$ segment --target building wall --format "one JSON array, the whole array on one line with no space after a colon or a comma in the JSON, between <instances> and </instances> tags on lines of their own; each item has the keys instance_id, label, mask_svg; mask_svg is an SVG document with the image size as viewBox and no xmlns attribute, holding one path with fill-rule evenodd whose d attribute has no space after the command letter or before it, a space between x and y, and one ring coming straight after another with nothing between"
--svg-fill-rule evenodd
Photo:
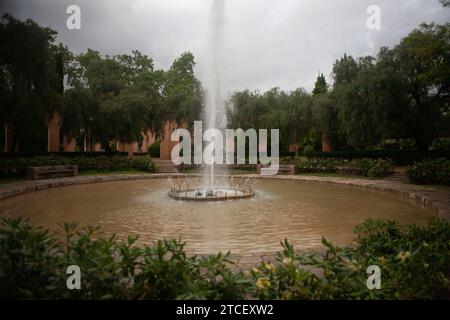
<instances>
[{"instance_id":1,"label":"building wall","mask_svg":"<svg viewBox=\"0 0 450 320\"><path fill-rule=\"evenodd\" d=\"M88 140L86 143L86 152L104 152L100 143L98 142L94 142L91 146L91 144Z\"/></svg>"},{"instance_id":2,"label":"building wall","mask_svg":"<svg viewBox=\"0 0 450 320\"><path fill-rule=\"evenodd\" d=\"M178 142L174 141L175 142L171 141L171 135L173 131L179 127L177 123L174 121L168 121L164 126L163 133L163 137L161 141L160 148L160 159L165 160L171 160L171 152L174 147L174 146L178 144Z\"/></svg>"},{"instance_id":3,"label":"building wall","mask_svg":"<svg viewBox=\"0 0 450 320\"><path fill-rule=\"evenodd\" d=\"M61 118L57 112L55 112L52 118L48 123L47 133L48 135L48 143L47 148L48 152L59 152L62 145L62 147L65 152L75 152L77 143L75 138L64 137L61 145L60 136ZM130 143L117 143L117 151L132 153L148 152L149 148L156 140L156 135L150 131L142 132L143 140L141 146L136 142ZM161 143L161 158L169 160L171 157L172 148L178 143L170 141L171 135L174 130L180 126L174 121L169 121L164 124L163 137ZM18 152L18 142L16 145L16 150L11 150L14 136L14 127L5 123L4 129L5 131L5 137L4 152ZM102 152L103 150L100 143L95 143L91 146L89 135L86 138L84 151L89 152Z\"/></svg>"},{"instance_id":4,"label":"building wall","mask_svg":"<svg viewBox=\"0 0 450 320\"><path fill-rule=\"evenodd\" d=\"M121 152L145 153L148 152L150 146L156 141L155 134L150 131L146 131L145 133L143 130L142 135L142 139L143 137L142 143L140 148L138 142L129 143L125 143L117 142L117 150Z\"/></svg>"},{"instance_id":5,"label":"building wall","mask_svg":"<svg viewBox=\"0 0 450 320\"><path fill-rule=\"evenodd\" d=\"M117 142L117 151L122 152L138 152L138 146L137 142L129 143L127 143Z\"/></svg>"}]
</instances>

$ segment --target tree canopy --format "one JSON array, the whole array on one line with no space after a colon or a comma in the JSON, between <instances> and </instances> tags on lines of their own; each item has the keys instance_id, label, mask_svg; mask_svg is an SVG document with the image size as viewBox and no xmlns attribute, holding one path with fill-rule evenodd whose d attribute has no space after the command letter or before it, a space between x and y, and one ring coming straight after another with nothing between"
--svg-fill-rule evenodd
<instances>
[{"instance_id":1,"label":"tree canopy","mask_svg":"<svg viewBox=\"0 0 450 320\"><path fill-rule=\"evenodd\" d=\"M110 150L110 144L115 141L130 142L142 140L142 132L148 130L157 134L161 132L164 122L170 120L189 123L198 118L201 107L201 86L194 74L194 58L192 54L187 52L175 60L171 68L166 72L162 70L155 70L152 59L138 51L133 51L131 55L123 54L112 56L102 56L99 52L89 49L75 58L71 65L68 80L71 87L65 96L65 107L63 111L63 120L69 122L70 126L64 126L65 133L75 136L77 128L85 128L96 142L100 142L106 150Z\"/></svg>"},{"instance_id":2,"label":"tree canopy","mask_svg":"<svg viewBox=\"0 0 450 320\"><path fill-rule=\"evenodd\" d=\"M364 57L356 60L351 57L345 56L335 63L333 70L335 82L333 91L339 111L341 129L349 144L361 148L388 138L412 138L418 148L423 150L427 149L435 138L446 135L446 121L449 111L450 69L450 24L443 25L423 24L412 32L393 48L381 48L377 58L371 57Z\"/></svg>"},{"instance_id":3,"label":"tree canopy","mask_svg":"<svg viewBox=\"0 0 450 320\"><path fill-rule=\"evenodd\" d=\"M345 54L334 63L332 74L333 84L329 87L323 74L319 75L311 95L300 90L289 93L273 89L263 93L244 91L235 93L232 99L233 108L229 109L229 124L232 126L280 128L282 139L318 147L321 143L313 142L319 139L331 141L333 147L361 149L375 148L384 141L390 139L404 140L411 139L419 150L427 150L436 138L450 136L450 115L450 24L438 25L432 23L419 26L392 48L382 47L376 57L368 56L356 58Z\"/></svg>"},{"instance_id":4,"label":"tree canopy","mask_svg":"<svg viewBox=\"0 0 450 320\"><path fill-rule=\"evenodd\" d=\"M0 25L0 90L1 98L0 121L14 127L13 144L19 146L21 151L43 151L47 140L46 127L56 110L62 116L62 133L68 137L80 137L81 131L109 151L115 142L141 141L143 132L148 130L160 135L165 122L172 120L183 126L192 126L195 120L201 119L204 93L200 82L195 75L195 59L192 53L185 52L175 59L168 71L156 69L152 58L136 50L129 54L105 55L91 49L74 56L64 45L55 43L56 31L40 26L31 20L20 21L6 14ZM227 103L228 126L232 128L280 128L282 151L286 151L290 143L298 143L304 148L319 149L321 141L329 141L335 149L359 149L378 148L386 139L409 140L420 150L427 150L436 139L450 136L450 23L440 25L432 23L421 25L391 48L382 47L376 56L355 57L345 54L334 62L330 85L323 74L319 74L311 94L300 88L289 92L274 88L264 92L244 90L233 94ZM441 1L444 6L449 5L447 0Z\"/></svg>"},{"instance_id":5,"label":"tree canopy","mask_svg":"<svg viewBox=\"0 0 450 320\"><path fill-rule=\"evenodd\" d=\"M55 44L55 31L49 28L43 28L30 19L23 22L16 19L9 15L4 15L0 27L0 92L2 103L0 110L0 120L13 126L15 131L12 149L16 149L18 141L20 150L39 150L47 141L46 129L47 121L51 118L53 111L59 107L63 91L63 82L66 58L70 55L64 46ZM39 136L38 132L43 132Z\"/></svg>"}]
</instances>

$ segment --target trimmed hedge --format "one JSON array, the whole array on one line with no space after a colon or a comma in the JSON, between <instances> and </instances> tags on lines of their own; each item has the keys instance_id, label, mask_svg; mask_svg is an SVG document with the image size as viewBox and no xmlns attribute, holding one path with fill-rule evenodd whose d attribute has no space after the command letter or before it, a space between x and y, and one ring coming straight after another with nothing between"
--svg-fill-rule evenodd
<instances>
[{"instance_id":1,"label":"trimmed hedge","mask_svg":"<svg viewBox=\"0 0 450 320\"><path fill-rule=\"evenodd\" d=\"M113 171L133 169L149 172L154 172L155 170L154 164L149 156L137 156L130 158L126 156L108 156L104 155L98 156L81 156L75 157L55 156L51 155L49 156L19 157L20 158L0 158L0 174L3 176L13 176L24 175L27 167L38 166L67 165L78 165L80 171L88 170L105 171Z\"/></svg>"},{"instance_id":2,"label":"trimmed hedge","mask_svg":"<svg viewBox=\"0 0 450 320\"><path fill-rule=\"evenodd\" d=\"M0 223L0 299L219 299L224 300L251 299L338 299L342 300L387 299L450 299L450 222L433 218L426 226L401 226L392 221L370 220L355 228L356 242L354 247L343 248L334 246L330 241L322 239L326 251L322 254L299 253L286 239L282 245L282 250L277 254L276 261L264 260L250 271L235 271L227 254L188 257L184 249L185 243L175 240L160 240L149 246L137 246L133 237L123 240L113 237L99 237L96 228L77 229L76 224L63 224L62 234L57 235L41 228L35 228L28 221L4 218ZM67 290L67 266L78 265L81 273L81 290ZM368 266L379 266L381 273L381 288L373 291L368 288Z\"/></svg>"},{"instance_id":3,"label":"trimmed hedge","mask_svg":"<svg viewBox=\"0 0 450 320\"><path fill-rule=\"evenodd\" d=\"M9 159L25 158L44 157L52 156L57 157L66 157L70 158L85 157L100 157L127 156L129 152L121 152L117 151L109 152L100 151L92 152L60 152L22 152L16 153L14 152L0 153L0 159L6 158ZM137 153L137 155L146 155L143 153Z\"/></svg>"},{"instance_id":4,"label":"trimmed hedge","mask_svg":"<svg viewBox=\"0 0 450 320\"><path fill-rule=\"evenodd\" d=\"M443 184L450 185L450 160L443 158L439 158L437 159L428 159L418 162L417 162L412 165L407 167L405 173L408 178L409 178L410 182L418 184L426 184L430 183Z\"/></svg>"},{"instance_id":5,"label":"trimmed hedge","mask_svg":"<svg viewBox=\"0 0 450 320\"><path fill-rule=\"evenodd\" d=\"M297 173L334 173L372 177L384 177L390 174L392 170L392 161L381 159L355 159L350 161L331 158L312 158L310 159L298 159L294 162L295 164Z\"/></svg>"},{"instance_id":6,"label":"trimmed hedge","mask_svg":"<svg viewBox=\"0 0 450 320\"><path fill-rule=\"evenodd\" d=\"M350 160L367 158L368 159L391 159L395 165L403 166L410 165L416 162L429 158L445 158L450 160L450 150L431 150L424 152L409 150L370 150L366 151L343 151L321 152L315 152L311 154L303 155L312 158L327 158L346 159Z\"/></svg>"}]
</instances>

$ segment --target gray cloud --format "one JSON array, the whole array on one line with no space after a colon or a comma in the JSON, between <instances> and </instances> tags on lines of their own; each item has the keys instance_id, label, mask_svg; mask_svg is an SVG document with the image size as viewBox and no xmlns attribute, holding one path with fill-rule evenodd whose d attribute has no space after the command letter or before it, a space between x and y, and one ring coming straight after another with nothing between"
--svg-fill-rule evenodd
<instances>
[{"instance_id":1,"label":"gray cloud","mask_svg":"<svg viewBox=\"0 0 450 320\"><path fill-rule=\"evenodd\" d=\"M345 53L357 56L369 54L375 55L381 46L392 46L422 22L450 22L450 9L443 8L438 0L277 0L226 0L225 36L226 82L229 91L248 88L265 90L277 86L287 90L303 87L311 91L318 72L330 75L333 62ZM137 49L153 58L157 67L166 69L178 55L187 50L193 52L197 61L197 74L204 80L204 63L207 50L208 22L212 0L8 0L4 0L2 9L21 19L32 18L42 25L50 26L58 31L58 39L77 54L89 48L98 50L105 54L125 53ZM78 4L82 11L82 30L68 30L65 25L67 16L66 9L69 4ZM367 8L371 4L381 6L382 29L371 31L366 28Z\"/></svg>"}]
</instances>

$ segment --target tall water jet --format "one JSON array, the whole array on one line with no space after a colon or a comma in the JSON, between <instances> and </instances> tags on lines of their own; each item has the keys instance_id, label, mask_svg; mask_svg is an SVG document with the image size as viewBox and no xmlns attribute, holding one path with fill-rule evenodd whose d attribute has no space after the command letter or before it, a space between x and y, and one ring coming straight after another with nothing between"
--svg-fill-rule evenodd
<instances>
[{"instance_id":1,"label":"tall water jet","mask_svg":"<svg viewBox=\"0 0 450 320\"><path fill-rule=\"evenodd\" d=\"M226 118L224 92L223 86L224 70L224 24L225 0L213 0L210 17L207 61L207 66L205 76L206 80L204 86L206 91L205 108L205 122L207 129L214 128L214 129L223 130L226 128ZM214 155L210 169L206 169L206 173L210 175L209 184L211 189L214 187Z\"/></svg>"},{"instance_id":2,"label":"tall water jet","mask_svg":"<svg viewBox=\"0 0 450 320\"><path fill-rule=\"evenodd\" d=\"M227 122L226 116L224 91L224 22L225 0L213 0L210 17L207 54L205 61L206 66L204 86L206 93L205 100L204 121L207 129L216 129L216 133L225 131ZM211 154L210 159L206 162L211 165L205 168L204 172L206 177L203 182L191 178L185 177L181 180L168 179L168 183L170 188L169 195L172 199L183 200L210 201L218 201L251 198L256 195L253 188L255 182L254 179L244 178L234 180L232 177L221 177L221 181L215 181L214 168L215 159L217 159L217 154ZM213 133L212 138L216 137Z\"/></svg>"},{"instance_id":3,"label":"tall water jet","mask_svg":"<svg viewBox=\"0 0 450 320\"><path fill-rule=\"evenodd\" d=\"M226 125L224 90L223 86L224 84L224 24L225 0L213 0L213 4L211 9L208 45L207 66L205 75L206 81L204 84L206 91L205 112L206 124L207 128L215 128L221 130L225 129Z\"/></svg>"}]
</instances>

